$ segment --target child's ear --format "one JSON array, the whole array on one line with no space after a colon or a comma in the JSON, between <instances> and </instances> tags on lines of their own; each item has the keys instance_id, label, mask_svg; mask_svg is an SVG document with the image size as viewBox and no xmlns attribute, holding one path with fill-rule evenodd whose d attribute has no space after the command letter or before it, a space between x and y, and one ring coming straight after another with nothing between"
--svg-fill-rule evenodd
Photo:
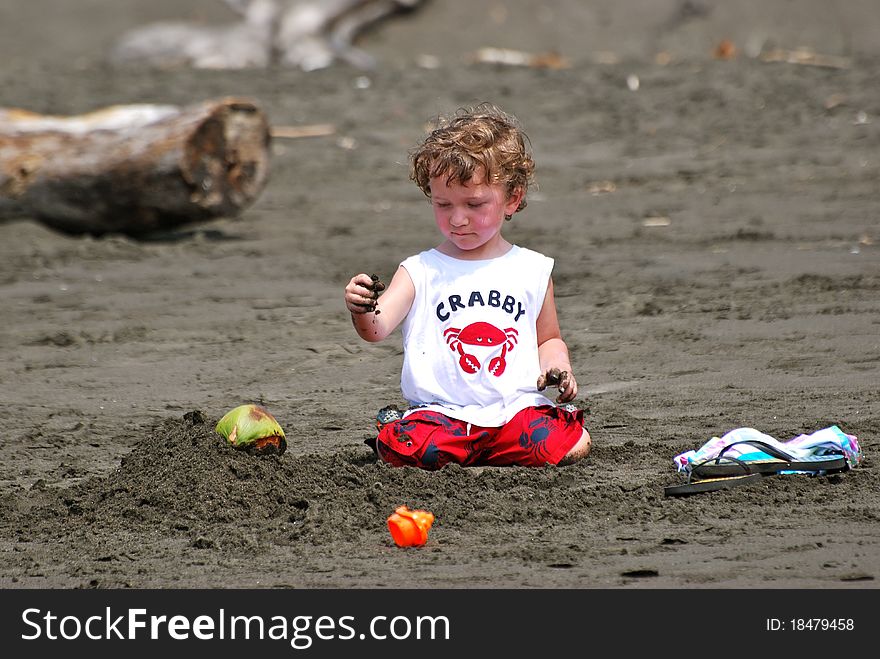
<instances>
[{"instance_id":1,"label":"child's ear","mask_svg":"<svg viewBox=\"0 0 880 659\"><path fill-rule=\"evenodd\" d=\"M516 212L524 196L524 191L520 186L511 191L505 204L505 212L507 215L511 215Z\"/></svg>"}]
</instances>

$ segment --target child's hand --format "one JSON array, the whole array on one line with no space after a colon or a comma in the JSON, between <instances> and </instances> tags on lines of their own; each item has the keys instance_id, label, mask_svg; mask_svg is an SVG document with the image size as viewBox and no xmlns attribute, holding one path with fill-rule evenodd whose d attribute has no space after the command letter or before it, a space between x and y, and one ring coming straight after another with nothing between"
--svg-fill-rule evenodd
<instances>
[{"instance_id":1,"label":"child's hand","mask_svg":"<svg viewBox=\"0 0 880 659\"><path fill-rule=\"evenodd\" d=\"M345 289L345 298L346 306L352 314L363 314L372 312L379 313L377 306L378 295L385 289L385 284L380 281L377 275L367 275L362 273L353 277Z\"/></svg>"},{"instance_id":2,"label":"child's hand","mask_svg":"<svg viewBox=\"0 0 880 659\"><path fill-rule=\"evenodd\" d=\"M577 383L572 373L568 371L562 371L555 367L549 369L540 375L537 381L537 388L540 392L544 390L549 386L556 386L560 392L555 402L562 403L569 402L575 398L577 393Z\"/></svg>"}]
</instances>

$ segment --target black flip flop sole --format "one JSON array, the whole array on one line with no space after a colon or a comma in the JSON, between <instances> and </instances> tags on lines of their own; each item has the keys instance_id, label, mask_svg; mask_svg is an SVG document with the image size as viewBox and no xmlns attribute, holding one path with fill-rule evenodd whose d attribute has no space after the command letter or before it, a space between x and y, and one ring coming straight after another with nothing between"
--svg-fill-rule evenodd
<instances>
[{"instance_id":1,"label":"black flip flop sole","mask_svg":"<svg viewBox=\"0 0 880 659\"><path fill-rule=\"evenodd\" d=\"M682 496L725 489L729 489L760 480L764 477L762 474L750 474L746 475L739 475L728 477L716 478L694 481L684 484L664 487L664 492L665 496Z\"/></svg>"},{"instance_id":2,"label":"black flip flop sole","mask_svg":"<svg viewBox=\"0 0 880 659\"><path fill-rule=\"evenodd\" d=\"M845 456L814 456L806 458L793 460L783 460L777 459L752 461L726 460L722 457L720 462L711 461L695 466L692 471L694 476L702 479L754 474L776 474L787 471L796 471L814 473L822 473L846 470L847 462Z\"/></svg>"}]
</instances>

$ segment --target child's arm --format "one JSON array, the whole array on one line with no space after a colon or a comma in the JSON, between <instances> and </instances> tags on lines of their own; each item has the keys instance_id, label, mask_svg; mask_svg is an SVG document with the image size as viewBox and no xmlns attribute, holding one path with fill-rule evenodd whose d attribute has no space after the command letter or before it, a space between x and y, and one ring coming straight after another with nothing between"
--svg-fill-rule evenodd
<instances>
[{"instance_id":1,"label":"child's arm","mask_svg":"<svg viewBox=\"0 0 880 659\"><path fill-rule=\"evenodd\" d=\"M556 384L560 392L556 400L559 404L569 402L576 397L578 389L577 383L571 367L569 354L567 346L562 338L558 320L553 291L552 278L549 283L544 302L536 323L539 357L541 372L537 382L537 387L540 392L549 385ZM552 372L555 368L557 372Z\"/></svg>"},{"instance_id":2,"label":"child's arm","mask_svg":"<svg viewBox=\"0 0 880 659\"><path fill-rule=\"evenodd\" d=\"M405 268L399 267L381 298L380 304L376 302L376 295L371 287L373 282L370 276L362 273L354 276L345 288L345 303L352 316L352 322L359 336L369 342L378 342L387 337L400 323L408 313L415 297L415 290L409 274ZM375 305L375 311L371 310Z\"/></svg>"}]
</instances>

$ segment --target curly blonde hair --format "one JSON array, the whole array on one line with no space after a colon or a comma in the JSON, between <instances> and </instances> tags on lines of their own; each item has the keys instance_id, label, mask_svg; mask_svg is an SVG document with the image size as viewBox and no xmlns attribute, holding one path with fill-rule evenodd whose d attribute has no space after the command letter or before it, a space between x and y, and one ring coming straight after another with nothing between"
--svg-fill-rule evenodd
<instances>
[{"instance_id":1,"label":"curly blonde hair","mask_svg":"<svg viewBox=\"0 0 880 659\"><path fill-rule=\"evenodd\" d=\"M434 128L420 145L410 153L410 179L414 181L427 197L431 198L430 179L444 175L448 183L466 184L481 170L489 183L501 183L506 189L508 197L518 189L522 191L522 199L516 211L527 207L526 192L534 177L535 165L530 151L528 139L517 120L493 104L485 103L472 107L459 109L452 115L439 117Z\"/></svg>"}]
</instances>

